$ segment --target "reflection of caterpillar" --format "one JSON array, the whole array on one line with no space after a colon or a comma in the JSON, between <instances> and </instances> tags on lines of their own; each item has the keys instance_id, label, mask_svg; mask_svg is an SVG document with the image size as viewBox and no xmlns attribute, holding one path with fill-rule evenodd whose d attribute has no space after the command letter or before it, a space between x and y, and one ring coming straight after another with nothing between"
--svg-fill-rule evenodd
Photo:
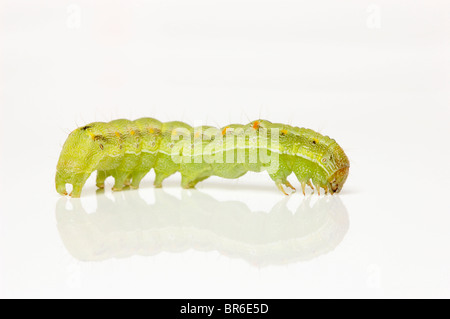
<instances>
[{"instance_id":1,"label":"reflection of caterpillar","mask_svg":"<svg viewBox=\"0 0 450 319\"><path fill-rule=\"evenodd\" d=\"M102 188L107 177L112 175L115 179L114 190L122 190L124 186L138 187L143 177L153 168L156 174L154 185L161 188L163 180L178 171L182 174L182 187L193 188L199 182L211 176L218 176L226 178L237 178L249 171L257 172L267 170L279 189L284 192L283 185L294 189L286 178L293 172L297 177L305 194L305 185L316 186L320 195L320 188L324 188L325 192L335 193L340 191L347 178L349 169L349 161L343 150L334 140L308 129L273 123L265 120L257 120L245 125L230 125L220 129L205 127L194 128L182 122L170 122L164 123L148 117L134 121L118 120L107 123L93 123L77 129L70 134L63 148L57 167L56 188L59 193L66 195L66 182L73 185L72 197L79 197L86 181L93 171L98 171L97 186ZM181 150L174 141L185 143ZM186 152L186 144L191 148ZM182 157L181 162L175 157Z\"/></svg>"},{"instance_id":2,"label":"reflection of caterpillar","mask_svg":"<svg viewBox=\"0 0 450 319\"><path fill-rule=\"evenodd\" d=\"M71 201L72 209L66 207L68 201L63 197L56 204L56 214L58 229L64 245L71 255L81 261L100 261L116 258L124 258L137 255L144 256L151 256L164 252L182 252L192 249L200 251L217 251L223 255L244 260L256 266L282 264L310 260L334 250L344 238L349 228L349 217L346 209L339 197L322 197L316 198L309 196L299 200L299 205L292 211L287 206L288 200L284 199L268 205L264 211L253 210L244 203L236 200L220 200L196 190L181 190L181 197L172 195L161 189L155 189L153 200L152 192L146 193L145 200L136 192L113 193L113 201L103 194L97 195L95 212L91 213L84 209L82 200ZM150 198L150 203L145 202Z\"/></svg>"}]
</instances>

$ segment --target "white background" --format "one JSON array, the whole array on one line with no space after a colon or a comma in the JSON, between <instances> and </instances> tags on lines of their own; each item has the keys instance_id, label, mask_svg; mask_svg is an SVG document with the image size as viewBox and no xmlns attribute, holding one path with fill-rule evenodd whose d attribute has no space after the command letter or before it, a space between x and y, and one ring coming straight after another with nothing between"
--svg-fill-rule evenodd
<instances>
[{"instance_id":1,"label":"white background","mask_svg":"<svg viewBox=\"0 0 450 319\"><path fill-rule=\"evenodd\" d=\"M231 298L288 297L450 297L450 206L449 202L450 72L450 5L448 1L301 1L275 0L41 1L1 0L0 7L0 297L218 297ZM350 175L342 193L335 199L311 197L311 207L298 192L286 200L266 174L249 174L238 180L209 179L198 186L199 191L188 194L180 190L178 174L167 181L164 191L154 192L150 173L141 190L112 195L109 184L105 194L95 194L94 179L89 180L80 201L61 199L54 189L55 165L68 132L88 122L125 118L134 119L148 115L163 121L182 120L193 125L243 123L259 118L311 128L337 139L351 160ZM276 213L270 211L275 205L282 206Z\"/></svg>"}]
</instances>

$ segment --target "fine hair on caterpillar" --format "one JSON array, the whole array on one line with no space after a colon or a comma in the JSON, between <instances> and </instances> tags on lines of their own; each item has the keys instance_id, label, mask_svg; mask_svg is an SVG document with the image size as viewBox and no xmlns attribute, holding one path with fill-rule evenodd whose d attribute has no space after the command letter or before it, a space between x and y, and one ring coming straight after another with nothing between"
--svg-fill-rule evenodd
<instances>
[{"instance_id":1,"label":"fine hair on caterpillar","mask_svg":"<svg viewBox=\"0 0 450 319\"><path fill-rule=\"evenodd\" d=\"M115 180L114 191L119 191L125 187L138 188L142 179L152 168L155 172L154 187L162 187L163 180L179 171L182 177L181 184L183 188L194 188L196 184L212 176L235 179L250 171L257 172L266 171L279 189L287 195L283 186L296 190L286 179L293 172L300 182L304 195L306 184L319 193L321 188L332 194L340 191L347 178L350 164L342 148L335 141L312 130L263 120L257 120L245 125L233 124L220 128L206 126L192 127L185 123L177 121L164 123L152 118L143 118L133 121L121 119L107 123L99 122L89 124L77 129L70 134L63 147L57 167L55 180L57 192L67 196L66 184L73 184L72 197L79 197L86 181L93 171L97 171L97 186L103 189L105 180L111 175Z\"/></svg>"}]
</instances>

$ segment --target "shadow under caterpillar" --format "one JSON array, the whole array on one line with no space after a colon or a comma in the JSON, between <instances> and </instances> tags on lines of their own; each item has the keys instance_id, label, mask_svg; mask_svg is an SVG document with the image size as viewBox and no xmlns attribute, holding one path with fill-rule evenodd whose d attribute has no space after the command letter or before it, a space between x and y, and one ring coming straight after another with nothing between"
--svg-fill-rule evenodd
<instances>
[{"instance_id":1,"label":"shadow under caterpillar","mask_svg":"<svg viewBox=\"0 0 450 319\"><path fill-rule=\"evenodd\" d=\"M347 233L349 226L348 212L338 196L316 197L307 196L293 212L286 206L290 198L284 198L265 211L252 211L245 203L238 201L222 201L196 190L181 190L181 199L159 189L154 189L154 203L148 204L142 199L137 191L126 191L122 193L113 193L114 201L102 194L96 195L97 207L95 213L89 213L83 208L81 200L69 200L62 198L57 202L56 209L57 226L64 245L73 257L81 261L100 261L116 258L124 258L136 255L151 256L163 252L181 252L191 249L202 251L217 251L223 255L242 259L256 266L283 264L313 259L335 249ZM73 205L72 209L67 208L67 203Z\"/></svg>"}]
</instances>

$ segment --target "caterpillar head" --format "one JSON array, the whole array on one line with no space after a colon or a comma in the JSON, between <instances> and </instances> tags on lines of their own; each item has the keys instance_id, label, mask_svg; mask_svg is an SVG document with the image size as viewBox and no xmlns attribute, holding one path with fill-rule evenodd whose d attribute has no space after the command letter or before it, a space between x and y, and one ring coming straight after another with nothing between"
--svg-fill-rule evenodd
<instances>
[{"instance_id":1,"label":"caterpillar head","mask_svg":"<svg viewBox=\"0 0 450 319\"><path fill-rule=\"evenodd\" d=\"M341 190L348 176L350 164L348 158L344 152L341 147L336 144L336 146L333 150L331 157L332 164L336 168L332 174L328 177L329 187L332 193L339 193Z\"/></svg>"},{"instance_id":2,"label":"caterpillar head","mask_svg":"<svg viewBox=\"0 0 450 319\"><path fill-rule=\"evenodd\" d=\"M74 185L79 182L79 179L92 171L90 167L101 159L103 155L102 152L104 147L102 143L102 136L94 123L77 129L70 134L64 145L57 165L56 182L56 186L59 193L64 194L66 193L65 187L66 183Z\"/></svg>"}]
</instances>

